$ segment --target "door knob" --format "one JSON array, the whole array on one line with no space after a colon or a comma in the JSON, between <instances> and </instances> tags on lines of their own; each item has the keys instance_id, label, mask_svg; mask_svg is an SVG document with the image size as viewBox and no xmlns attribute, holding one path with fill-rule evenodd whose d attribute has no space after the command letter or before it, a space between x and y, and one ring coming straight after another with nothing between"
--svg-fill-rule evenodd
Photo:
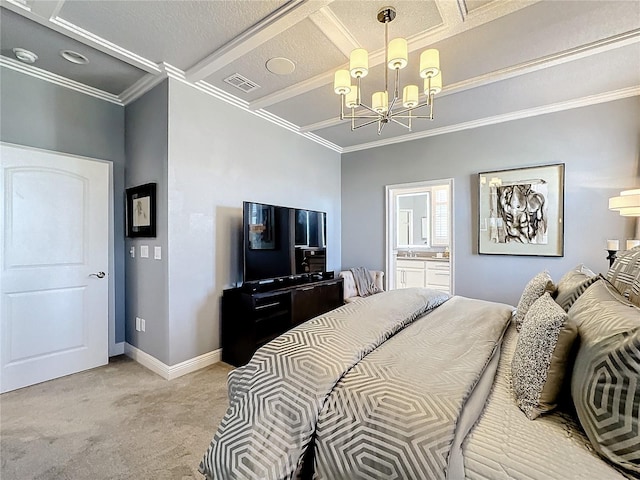
<instances>
[{"instance_id":1,"label":"door knob","mask_svg":"<svg viewBox=\"0 0 640 480\"><path fill-rule=\"evenodd\" d=\"M88 276L95 276L100 279L104 278L105 276L105 272L101 271L97 273L93 273Z\"/></svg>"}]
</instances>

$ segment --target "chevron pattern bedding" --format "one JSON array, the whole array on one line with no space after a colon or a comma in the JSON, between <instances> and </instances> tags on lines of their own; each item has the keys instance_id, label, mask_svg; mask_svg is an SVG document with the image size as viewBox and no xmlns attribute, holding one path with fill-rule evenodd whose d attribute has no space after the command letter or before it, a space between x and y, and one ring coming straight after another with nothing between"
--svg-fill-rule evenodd
<instances>
[{"instance_id":1,"label":"chevron pattern bedding","mask_svg":"<svg viewBox=\"0 0 640 480\"><path fill-rule=\"evenodd\" d=\"M320 410L335 385L345 373L369 353L417 318L447 301L449 296L433 290L419 289L406 289L386 292L346 305L292 329L258 350L250 362L234 371L229 378L230 405L200 465L200 471L209 479L245 478L250 479L290 479L299 474L304 455L313 435Z\"/></svg>"},{"instance_id":2,"label":"chevron pattern bedding","mask_svg":"<svg viewBox=\"0 0 640 480\"><path fill-rule=\"evenodd\" d=\"M249 364L234 371L230 378L230 406L199 468L207 478L288 479L301 475L305 454L314 451L313 438L318 436L316 465L318 478L355 479L355 470L364 468L361 478L444 478L449 448L453 440L456 423L465 402L494 352L510 319L512 306L459 298L448 300L447 294L425 289L404 289L386 292L346 305L297 327L258 350ZM350 406L353 423L336 425L336 410L330 407L342 402L342 395L354 395L354 399L363 393L359 403ZM326 452L338 448L355 462L338 472L324 470L322 459L328 459ZM389 467L387 460L397 453L396 445L410 438L415 447L407 445L406 456L424 456L426 460ZM368 426L361 425L358 414L377 403L381 403L380 417ZM358 439L366 438L371 451L347 452L350 436ZM395 416L406 431L375 429ZM410 348L416 355L412 358L405 356ZM382 461L371 463L374 453ZM394 467L394 475L386 475ZM435 370L440 374L426 375Z\"/></svg>"}]
</instances>

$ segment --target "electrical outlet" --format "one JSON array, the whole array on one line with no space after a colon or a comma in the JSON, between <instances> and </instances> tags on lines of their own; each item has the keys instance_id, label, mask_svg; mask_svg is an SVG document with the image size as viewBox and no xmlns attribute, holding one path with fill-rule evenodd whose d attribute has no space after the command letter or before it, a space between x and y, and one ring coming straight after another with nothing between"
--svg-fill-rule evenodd
<instances>
[{"instance_id":1,"label":"electrical outlet","mask_svg":"<svg viewBox=\"0 0 640 480\"><path fill-rule=\"evenodd\" d=\"M141 331L141 319L138 317L136 317L135 320L135 325L136 331Z\"/></svg>"},{"instance_id":2,"label":"electrical outlet","mask_svg":"<svg viewBox=\"0 0 640 480\"><path fill-rule=\"evenodd\" d=\"M144 332L145 332L145 319L141 318L140 321L141 331Z\"/></svg>"}]
</instances>

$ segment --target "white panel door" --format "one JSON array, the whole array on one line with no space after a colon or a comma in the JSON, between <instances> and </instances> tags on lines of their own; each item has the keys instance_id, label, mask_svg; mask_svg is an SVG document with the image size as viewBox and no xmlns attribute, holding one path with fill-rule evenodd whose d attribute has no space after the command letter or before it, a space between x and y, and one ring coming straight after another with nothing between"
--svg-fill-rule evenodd
<instances>
[{"instance_id":1,"label":"white panel door","mask_svg":"<svg viewBox=\"0 0 640 480\"><path fill-rule=\"evenodd\" d=\"M0 392L5 392L105 364L108 360L108 294L109 164L67 155L8 145L0 145L0 179L3 191L1 197L0 261L1 265L0 288Z\"/></svg>"}]
</instances>

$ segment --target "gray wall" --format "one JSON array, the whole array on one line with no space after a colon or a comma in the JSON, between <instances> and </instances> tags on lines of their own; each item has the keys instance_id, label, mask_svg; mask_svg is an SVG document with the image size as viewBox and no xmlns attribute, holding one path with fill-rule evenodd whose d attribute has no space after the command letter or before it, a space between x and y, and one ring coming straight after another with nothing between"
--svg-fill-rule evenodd
<instances>
[{"instance_id":1,"label":"gray wall","mask_svg":"<svg viewBox=\"0 0 640 480\"><path fill-rule=\"evenodd\" d=\"M629 239L635 236L634 219L626 219L607 209L608 198L623 189L640 185L640 97L633 98L393 145L342 155L342 262L344 266L365 265L372 269L384 269L385 208L384 185L454 177L455 294L516 304L527 281L539 271L547 268L556 280L567 270L583 262L596 271L607 271L605 248L607 238ZM554 163L566 163L564 258L477 255L477 172Z\"/></svg>"},{"instance_id":2,"label":"gray wall","mask_svg":"<svg viewBox=\"0 0 640 480\"><path fill-rule=\"evenodd\" d=\"M340 155L334 152L177 81L169 81L169 257L170 365L220 348L220 301L222 290L241 280L242 202L246 200L324 211L328 214L328 270L338 269L340 264Z\"/></svg>"},{"instance_id":3,"label":"gray wall","mask_svg":"<svg viewBox=\"0 0 640 480\"><path fill-rule=\"evenodd\" d=\"M4 68L0 68L0 141L110 161L113 163L114 229L115 322L115 342L124 342L125 316L124 215L123 201L125 157L124 144L124 108L120 106Z\"/></svg>"},{"instance_id":4,"label":"gray wall","mask_svg":"<svg viewBox=\"0 0 640 480\"><path fill-rule=\"evenodd\" d=\"M127 188L156 182L157 238L126 238L126 341L166 364L170 363L168 296L167 290L168 282L168 91L168 81L166 80L131 104L127 105L125 119L126 132L125 139L127 162L125 181ZM143 318L146 324L145 332L137 332L135 328L135 316ZM140 248L143 244L149 247L149 258L140 258ZM161 246L162 260L154 260L154 246ZM131 247L135 247L135 257L131 258L129 251Z\"/></svg>"}]
</instances>

